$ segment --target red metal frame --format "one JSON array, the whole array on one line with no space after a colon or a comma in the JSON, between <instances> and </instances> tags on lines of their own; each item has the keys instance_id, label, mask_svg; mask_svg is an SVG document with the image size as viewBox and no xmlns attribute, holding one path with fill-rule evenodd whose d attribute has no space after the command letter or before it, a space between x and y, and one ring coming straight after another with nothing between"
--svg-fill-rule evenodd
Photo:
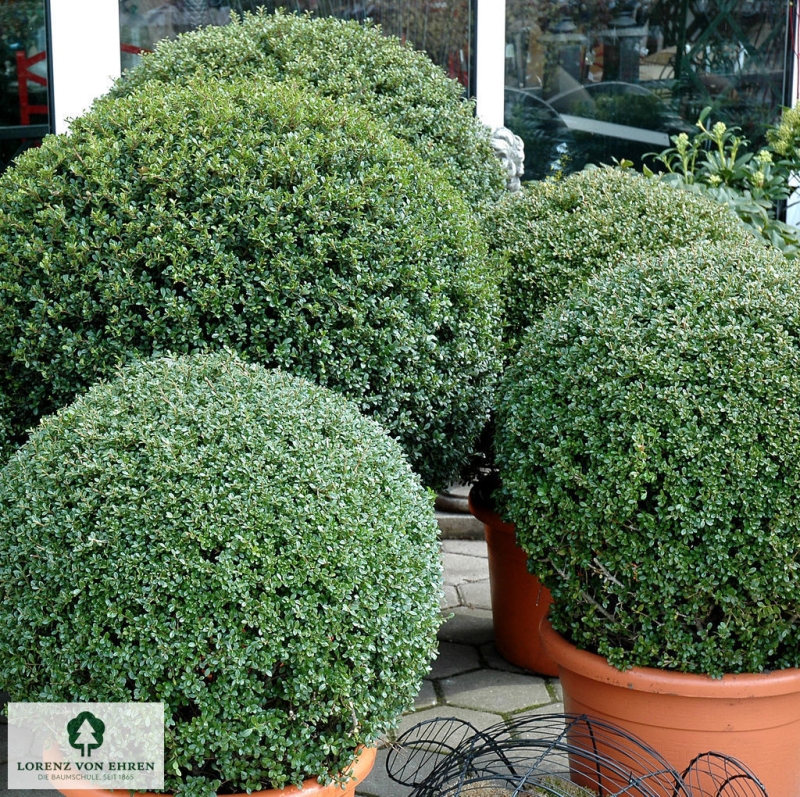
<instances>
[{"instance_id":1,"label":"red metal frame","mask_svg":"<svg viewBox=\"0 0 800 797\"><path fill-rule=\"evenodd\" d=\"M28 93L28 81L35 83L42 86L47 86L47 79L30 71L30 67L44 60L47 55L46 50L27 58L24 50L18 50L16 54L18 90L20 109L20 124L25 125L30 125L30 115L47 115L49 110L47 105L35 104L30 104Z\"/></svg>"},{"instance_id":2,"label":"red metal frame","mask_svg":"<svg viewBox=\"0 0 800 797\"><path fill-rule=\"evenodd\" d=\"M27 58L25 51L18 50L16 54L18 90L20 109L20 125L31 125L30 119L31 115L46 115L50 112L47 105L29 103L28 85L29 81L42 86L47 86L47 79L30 71L30 67L46 59L47 55L46 50ZM152 51L134 45L122 43L120 47L122 52L139 55Z\"/></svg>"}]
</instances>

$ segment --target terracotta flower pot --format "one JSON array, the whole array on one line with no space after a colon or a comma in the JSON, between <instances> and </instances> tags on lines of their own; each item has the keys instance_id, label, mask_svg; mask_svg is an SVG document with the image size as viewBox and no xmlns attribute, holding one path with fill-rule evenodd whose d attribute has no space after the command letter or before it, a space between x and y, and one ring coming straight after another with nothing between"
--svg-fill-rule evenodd
<instances>
[{"instance_id":1,"label":"terracotta flower pot","mask_svg":"<svg viewBox=\"0 0 800 797\"><path fill-rule=\"evenodd\" d=\"M538 630L540 621L546 616L552 601L550 592L536 577L528 572L526 553L516 544L514 524L505 523L494 510L478 484L469 493L469 507L473 515L484 524L488 555L492 612L496 646L501 655L513 664L544 675L553 676L558 674L557 666L541 647Z\"/></svg>"},{"instance_id":2,"label":"terracotta flower pot","mask_svg":"<svg viewBox=\"0 0 800 797\"><path fill-rule=\"evenodd\" d=\"M342 787L335 784L324 786L319 783L316 778L305 780L300 788L291 785L281 789L264 790L253 792L249 795L233 795L229 797L353 797L356 787L365 779L372 769L376 758L376 747L362 748L352 766L352 778ZM128 797L130 790L79 789L81 790L53 786L65 797ZM135 792L136 797L172 797L172 795L147 792Z\"/></svg>"},{"instance_id":3,"label":"terracotta flower pot","mask_svg":"<svg viewBox=\"0 0 800 797\"><path fill-rule=\"evenodd\" d=\"M539 626L544 649L558 664L566 712L584 714L602 719L638 736L657 751L681 774L698 754L714 751L733 756L745 764L763 783L770 797L799 797L800 786L800 669L787 669L761 674L724 675L721 679L652 668L633 668L621 671L609 665L604 658L577 648L558 634L545 617Z\"/></svg>"}]
</instances>

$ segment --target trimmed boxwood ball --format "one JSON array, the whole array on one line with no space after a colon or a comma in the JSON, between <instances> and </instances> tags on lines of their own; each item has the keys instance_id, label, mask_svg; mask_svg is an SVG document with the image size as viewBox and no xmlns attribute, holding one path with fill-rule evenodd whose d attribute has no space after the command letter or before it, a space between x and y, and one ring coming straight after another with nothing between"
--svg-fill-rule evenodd
<instances>
[{"instance_id":1,"label":"trimmed boxwood ball","mask_svg":"<svg viewBox=\"0 0 800 797\"><path fill-rule=\"evenodd\" d=\"M641 665L720 675L800 666L800 573L797 563L800 532L800 271L754 239L751 245L709 244L622 263L601 273L535 322L503 383L498 404L497 454L503 481L500 497L505 517L517 524L518 541L528 554L531 567L553 592L552 625L579 647L601 653L616 666Z\"/></svg>"},{"instance_id":2,"label":"trimmed boxwood ball","mask_svg":"<svg viewBox=\"0 0 800 797\"><path fill-rule=\"evenodd\" d=\"M511 355L518 348L526 328L552 303L562 300L571 289L605 266L623 260L701 241L728 241L733 244L752 235L728 209L710 200L645 177L631 170L603 167L576 173L563 180L531 182L493 207L484 222L490 245L505 261L503 293L506 301L506 325L504 337Z\"/></svg>"},{"instance_id":3,"label":"trimmed boxwood ball","mask_svg":"<svg viewBox=\"0 0 800 797\"><path fill-rule=\"evenodd\" d=\"M387 124L395 135L409 143L427 163L438 168L475 209L505 194L506 174L490 144L490 131L474 117L474 104L463 99L463 87L432 62L427 55L393 37L382 36L379 28L353 21L276 13L267 15L263 10L221 27L209 27L158 43L155 53L145 56L137 67L126 73L112 90L111 96L121 96L156 82L182 83L194 76L249 79L260 76L271 81L297 80L338 101L358 105Z\"/></svg>"},{"instance_id":4,"label":"trimmed boxwood ball","mask_svg":"<svg viewBox=\"0 0 800 797\"><path fill-rule=\"evenodd\" d=\"M281 786L315 776L329 779L350 763L356 746L374 742L412 702L436 648L441 582L437 526L430 496L410 469L397 443L346 399L309 381L218 353L134 363L110 383L98 385L41 424L0 473L0 684L18 701L152 701L165 703L165 788L180 795L207 795Z\"/></svg>"},{"instance_id":5,"label":"trimmed boxwood ball","mask_svg":"<svg viewBox=\"0 0 800 797\"><path fill-rule=\"evenodd\" d=\"M0 390L8 399L9 428L18 443L26 429L129 359L171 351L184 353L227 346L268 367L279 367L343 392L398 437L424 482L440 487L456 472L483 424L496 376L497 294L491 261L476 222L456 192L404 144L361 111L288 85L196 79L181 87L154 83L136 95L103 104L74 122L69 136L49 137L0 178Z\"/></svg>"}]
</instances>

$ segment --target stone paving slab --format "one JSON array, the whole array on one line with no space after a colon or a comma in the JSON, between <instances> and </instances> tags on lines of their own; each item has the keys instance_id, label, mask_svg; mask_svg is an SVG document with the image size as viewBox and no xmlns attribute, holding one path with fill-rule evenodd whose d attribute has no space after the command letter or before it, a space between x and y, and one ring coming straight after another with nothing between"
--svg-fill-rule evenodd
<instances>
[{"instance_id":1,"label":"stone paving slab","mask_svg":"<svg viewBox=\"0 0 800 797\"><path fill-rule=\"evenodd\" d=\"M374 797L408 797L411 789L395 782L389 777L386 771L386 762L389 750L385 748L378 751L374 767L370 773L358 787L355 795L370 795Z\"/></svg>"},{"instance_id":2,"label":"stone paving slab","mask_svg":"<svg viewBox=\"0 0 800 797\"><path fill-rule=\"evenodd\" d=\"M411 782L419 782L428 774L444 759L444 755L426 755L424 762L404 748L395 746L391 748L379 750L376 757L376 763L371 773L362 783L356 793L358 795L372 795L376 797L408 797L413 787L405 784ZM392 774L399 780L404 782L399 783L390 777L386 769L386 765L391 755Z\"/></svg>"},{"instance_id":3,"label":"stone paving slab","mask_svg":"<svg viewBox=\"0 0 800 797\"><path fill-rule=\"evenodd\" d=\"M564 712L559 681L531 673L504 660L494 644L485 539L479 539L444 539L442 545L446 590L445 622L439 632L439 652L426 679L416 710L402 717L397 733L401 734L419 722L439 718L455 718L469 722L480 730L523 716L537 716ZM380 751L376 768L357 793L366 797L407 797L411 790L391 781L384 770L387 751ZM430 705L431 699L436 699L436 705Z\"/></svg>"},{"instance_id":4,"label":"stone paving slab","mask_svg":"<svg viewBox=\"0 0 800 797\"><path fill-rule=\"evenodd\" d=\"M414 702L414 710L420 710L438 705L438 697L433 682L428 680L424 680L420 690Z\"/></svg>"},{"instance_id":5,"label":"stone paving slab","mask_svg":"<svg viewBox=\"0 0 800 797\"><path fill-rule=\"evenodd\" d=\"M485 540L453 540L443 539L441 545L443 553L453 553L467 555L477 557L485 560L487 556L486 545Z\"/></svg>"},{"instance_id":6,"label":"stone paving slab","mask_svg":"<svg viewBox=\"0 0 800 797\"><path fill-rule=\"evenodd\" d=\"M443 558L445 573L445 583L457 586L469 582L478 582L485 581L488 577L488 561L477 556L443 552Z\"/></svg>"},{"instance_id":7,"label":"stone paving slab","mask_svg":"<svg viewBox=\"0 0 800 797\"><path fill-rule=\"evenodd\" d=\"M494 636L491 611L476 609L470 609L463 607L457 607L451 610L452 614L438 631L438 637L440 641L454 642L476 646L482 645L493 640Z\"/></svg>"},{"instance_id":8,"label":"stone paving slab","mask_svg":"<svg viewBox=\"0 0 800 797\"><path fill-rule=\"evenodd\" d=\"M481 646L479 650L481 658L489 668L509 672L521 674L530 674L530 671L513 664L502 657L496 648L493 640Z\"/></svg>"},{"instance_id":9,"label":"stone paving slab","mask_svg":"<svg viewBox=\"0 0 800 797\"><path fill-rule=\"evenodd\" d=\"M550 679L550 686L557 701L563 703L563 691L561 683L558 679Z\"/></svg>"},{"instance_id":10,"label":"stone paving slab","mask_svg":"<svg viewBox=\"0 0 800 797\"><path fill-rule=\"evenodd\" d=\"M440 602L440 608L443 610L453 608L461 604L461 599L459 595L457 587L453 585L445 584L443 590L444 594Z\"/></svg>"},{"instance_id":11,"label":"stone paving slab","mask_svg":"<svg viewBox=\"0 0 800 797\"><path fill-rule=\"evenodd\" d=\"M527 716L539 716L553 714L558 714L560 715L564 713L564 705L560 701L555 703L551 703L534 708L523 713Z\"/></svg>"},{"instance_id":12,"label":"stone paving slab","mask_svg":"<svg viewBox=\"0 0 800 797\"><path fill-rule=\"evenodd\" d=\"M489 583L485 581L474 583L461 584L456 587L461 605L472 608L491 610L491 595Z\"/></svg>"},{"instance_id":13,"label":"stone paving slab","mask_svg":"<svg viewBox=\"0 0 800 797\"><path fill-rule=\"evenodd\" d=\"M477 710L481 710L499 714L508 714L522 711L529 708L554 702L543 679L537 676L482 669L444 679L440 683L446 704Z\"/></svg>"},{"instance_id":14,"label":"stone paving slab","mask_svg":"<svg viewBox=\"0 0 800 797\"><path fill-rule=\"evenodd\" d=\"M474 646L448 642L440 641L438 656L432 663L431 673L426 677L431 680L445 678L479 668L481 663L478 651Z\"/></svg>"},{"instance_id":15,"label":"stone paving slab","mask_svg":"<svg viewBox=\"0 0 800 797\"><path fill-rule=\"evenodd\" d=\"M447 718L454 718L468 722L478 730L483 730L504 721L501 715L487 711L483 711L448 705L441 705L433 708L407 714L403 716L397 730L398 737L420 722L434 719Z\"/></svg>"},{"instance_id":16,"label":"stone paving slab","mask_svg":"<svg viewBox=\"0 0 800 797\"><path fill-rule=\"evenodd\" d=\"M470 514L451 512L437 511L436 516L442 539L459 539L482 540L484 536L484 525Z\"/></svg>"}]
</instances>

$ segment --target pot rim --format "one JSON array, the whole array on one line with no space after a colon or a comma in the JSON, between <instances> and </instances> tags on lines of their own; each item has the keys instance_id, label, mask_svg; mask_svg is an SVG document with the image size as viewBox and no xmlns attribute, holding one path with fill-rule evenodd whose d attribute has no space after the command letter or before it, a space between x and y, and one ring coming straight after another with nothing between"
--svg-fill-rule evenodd
<instances>
[{"instance_id":1,"label":"pot rim","mask_svg":"<svg viewBox=\"0 0 800 797\"><path fill-rule=\"evenodd\" d=\"M561 669L575 673L588 679L636 691L666 694L677 696L728 699L748 697L768 697L800 692L800 668L790 668L759 673L726 674L719 678L713 678L708 675L637 666L621 671L612 666L600 655L579 649L553 629L546 616L541 620L539 631L543 647Z\"/></svg>"},{"instance_id":2,"label":"pot rim","mask_svg":"<svg viewBox=\"0 0 800 797\"><path fill-rule=\"evenodd\" d=\"M223 796L224 797L279 797L294 797L298 795L305 797L322 797L334 784L325 785L320 784L317 778L311 778L303 781L301 787L290 785L283 788L254 791L249 794L240 793ZM53 787L65 797L127 797L131 795L138 797L174 797L168 793L147 792L125 789L88 789L60 788L51 783ZM351 767L351 778L341 789L342 794L362 781L372 771L378 748L361 746L356 751ZM45 752L45 760L56 760L56 756L48 759L47 755L53 756L52 748ZM60 756L56 755L60 761Z\"/></svg>"}]
</instances>

